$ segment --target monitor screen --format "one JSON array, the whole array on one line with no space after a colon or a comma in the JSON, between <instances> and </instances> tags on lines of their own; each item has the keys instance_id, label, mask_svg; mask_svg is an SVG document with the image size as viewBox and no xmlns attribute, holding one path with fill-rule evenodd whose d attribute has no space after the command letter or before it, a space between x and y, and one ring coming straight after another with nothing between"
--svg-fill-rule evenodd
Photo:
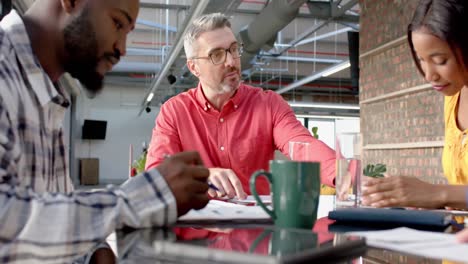
<instances>
[{"instance_id":1,"label":"monitor screen","mask_svg":"<svg viewBox=\"0 0 468 264\"><path fill-rule=\"evenodd\" d=\"M107 121L95 120L84 120L84 123L82 129L82 139L101 139L101 140L105 139L106 133L106 129Z\"/></svg>"}]
</instances>

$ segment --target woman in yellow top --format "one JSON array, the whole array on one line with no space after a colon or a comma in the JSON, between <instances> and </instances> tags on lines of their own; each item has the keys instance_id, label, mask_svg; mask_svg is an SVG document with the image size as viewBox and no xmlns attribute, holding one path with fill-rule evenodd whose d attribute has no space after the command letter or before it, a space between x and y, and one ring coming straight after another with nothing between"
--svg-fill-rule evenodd
<instances>
[{"instance_id":1,"label":"woman in yellow top","mask_svg":"<svg viewBox=\"0 0 468 264\"><path fill-rule=\"evenodd\" d=\"M442 160L444 173L451 185L437 185L424 182L414 177L388 177L366 181L363 188L363 204L378 207L392 207L396 206L434 208L448 207L459 208L467 208L468 178L468 152L466 135L468 131L468 34L466 30L468 23L468 0L420 0L411 23L408 27L408 40L415 63L420 72L433 87L437 91L445 96L445 141Z\"/></svg>"}]
</instances>

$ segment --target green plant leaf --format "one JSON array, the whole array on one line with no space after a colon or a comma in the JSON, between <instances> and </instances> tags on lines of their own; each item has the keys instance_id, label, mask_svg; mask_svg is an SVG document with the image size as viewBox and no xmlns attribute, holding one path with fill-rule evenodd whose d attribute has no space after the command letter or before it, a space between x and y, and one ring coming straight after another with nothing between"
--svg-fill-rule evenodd
<instances>
[{"instance_id":1,"label":"green plant leaf","mask_svg":"<svg viewBox=\"0 0 468 264\"><path fill-rule=\"evenodd\" d=\"M378 178L380 177L384 177L384 173L387 171L386 166L387 165L379 163L377 164L369 164L365 167L363 171L363 175L370 177Z\"/></svg>"},{"instance_id":2,"label":"green plant leaf","mask_svg":"<svg viewBox=\"0 0 468 264\"><path fill-rule=\"evenodd\" d=\"M318 127L312 127L311 130L313 135L317 140L319 137L317 131L318 133Z\"/></svg>"},{"instance_id":3,"label":"green plant leaf","mask_svg":"<svg viewBox=\"0 0 468 264\"><path fill-rule=\"evenodd\" d=\"M144 172L146 160L147 153L145 152L143 152L138 159L133 163L133 167L136 168L138 174Z\"/></svg>"}]
</instances>

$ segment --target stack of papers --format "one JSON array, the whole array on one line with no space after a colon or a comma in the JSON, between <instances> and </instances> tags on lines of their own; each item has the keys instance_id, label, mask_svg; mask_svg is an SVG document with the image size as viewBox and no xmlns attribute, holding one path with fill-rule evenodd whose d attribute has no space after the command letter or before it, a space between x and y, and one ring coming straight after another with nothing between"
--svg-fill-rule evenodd
<instances>
[{"instance_id":1,"label":"stack of papers","mask_svg":"<svg viewBox=\"0 0 468 264\"><path fill-rule=\"evenodd\" d=\"M179 222L204 221L223 221L256 220L271 220L270 216L259 206L249 206L237 204L216 200L210 200L206 207L202 209L198 210L190 210L189 212L178 219Z\"/></svg>"},{"instance_id":2,"label":"stack of papers","mask_svg":"<svg viewBox=\"0 0 468 264\"><path fill-rule=\"evenodd\" d=\"M358 232L351 232L346 234L365 237L368 245L373 247L387 249L411 254L420 256L447 260L464 262L468 260L468 244L464 244L457 242L454 234L450 234L424 231L420 231L404 227L395 229L380 231Z\"/></svg>"},{"instance_id":3,"label":"stack of papers","mask_svg":"<svg viewBox=\"0 0 468 264\"><path fill-rule=\"evenodd\" d=\"M272 221L269 215L259 206L245 206L248 205L256 204L256 200L250 194L246 199L242 200L235 198L223 201L217 200L210 200L210 201L205 208L198 210L192 210L177 220L180 222L203 221L224 221L235 220L233 221L242 220L263 220L262 223L266 220ZM333 210L334 196L330 195L321 195L320 197L318 209L317 218L321 218L328 215L329 211ZM261 195L260 197L263 203L271 208L272 200L270 195Z\"/></svg>"},{"instance_id":4,"label":"stack of papers","mask_svg":"<svg viewBox=\"0 0 468 264\"><path fill-rule=\"evenodd\" d=\"M335 201L334 195L320 195L319 202L317 217L318 218L320 218L328 216L328 213L334 209L334 199ZM246 199L242 200L241 200L237 198L227 199L226 201L233 203L247 205L253 205L253 204L257 205L257 203L255 199L252 195L248 195ZM272 205L272 199L270 195L259 195L260 198L265 205Z\"/></svg>"}]
</instances>

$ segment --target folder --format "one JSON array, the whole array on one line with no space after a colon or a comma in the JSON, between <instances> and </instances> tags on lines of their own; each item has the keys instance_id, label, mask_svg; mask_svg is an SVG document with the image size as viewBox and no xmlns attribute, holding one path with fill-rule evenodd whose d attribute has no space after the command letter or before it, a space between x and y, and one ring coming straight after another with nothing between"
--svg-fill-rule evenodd
<instances>
[{"instance_id":1,"label":"folder","mask_svg":"<svg viewBox=\"0 0 468 264\"><path fill-rule=\"evenodd\" d=\"M385 228L392 227L399 227L403 226L425 230L444 230L447 226L451 224L452 217L448 213L441 212L422 210L383 208L342 208L329 212L329 218L336 221L337 224L356 225L365 225L371 228L376 227L381 227Z\"/></svg>"}]
</instances>

